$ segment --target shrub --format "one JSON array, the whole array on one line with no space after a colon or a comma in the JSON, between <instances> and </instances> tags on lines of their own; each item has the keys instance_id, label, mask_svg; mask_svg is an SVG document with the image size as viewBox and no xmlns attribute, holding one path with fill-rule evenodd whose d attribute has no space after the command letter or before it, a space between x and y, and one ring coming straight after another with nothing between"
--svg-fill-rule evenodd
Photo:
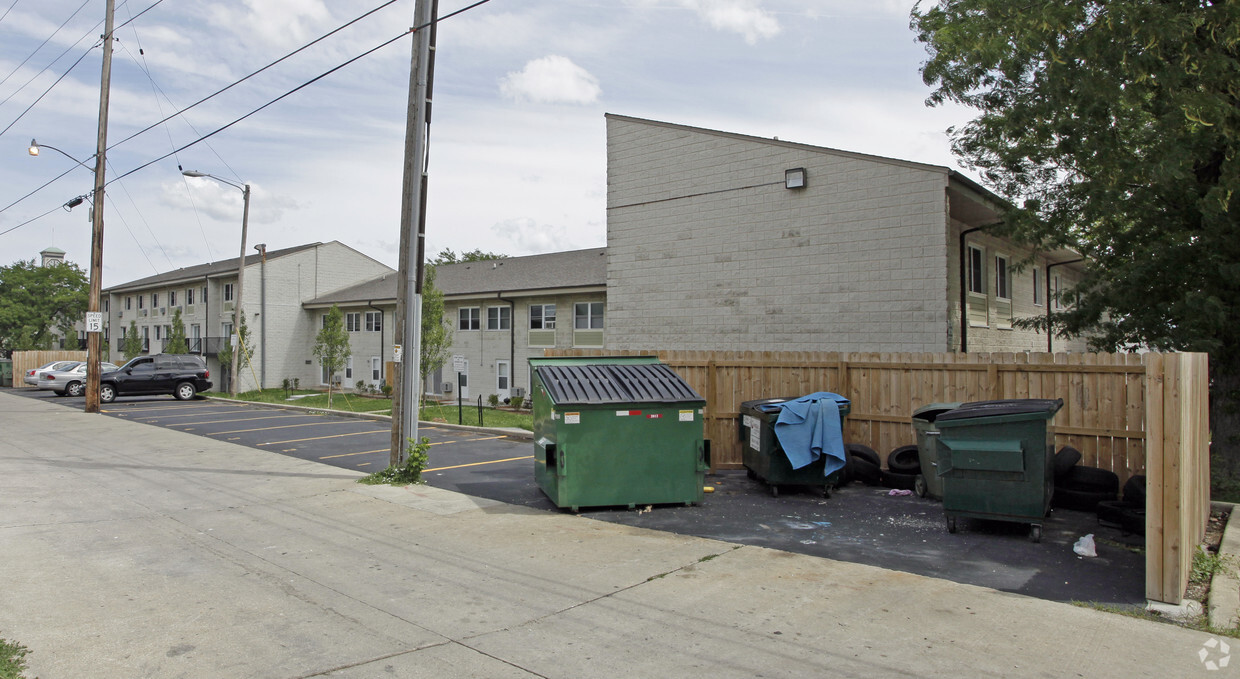
<instances>
[{"instance_id":1,"label":"shrub","mask_svg":"<svg viewBox=\"0 0 1240 679\"><path fill-rule=\"evenodd\" d=\"M490 406L494 407L498 406L499 402L499 398L497 394L490 394L488 397L488 402Z\"/></svg>"},{"instance_id":2,"label":"shrub","mask_svg":"<svg viewBox=\"0 0 1240 679\"><path fill-rule=\"evenodd\" d=\"M516 410L520 410L523 406L524 402L524 398L519 396L514 396L511 400L512 407Z\"/></svg>"},{"instance_id":3,"label":"shrub","mask_svg":"<svg viewBox=\"0 0 1240 679\"><path fill-rule=\"evenodd\" d=\"M423 437L419 443L411 438L407 439L406 459L403 465L397 466L390 466L384 470L359 479L358 482L368 485L388 484L393 485L415 485L425 483L421 476L422 472L429 461L429 453L430 443L429 438Z\"/></svg>"}]
</instances>

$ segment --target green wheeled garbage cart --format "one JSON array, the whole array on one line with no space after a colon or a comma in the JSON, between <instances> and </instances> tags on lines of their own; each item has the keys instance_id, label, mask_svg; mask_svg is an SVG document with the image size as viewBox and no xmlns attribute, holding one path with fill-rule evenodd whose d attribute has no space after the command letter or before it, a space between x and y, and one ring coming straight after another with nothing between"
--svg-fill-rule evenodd
<instances>
[{"instance_id":1,"label":"green wheeled garbage cart","mask_svg":"<svg viewBox=\"0 0 1240 679\"><path fill-rule=\"evenodd\" d=\"M943 483L943 504L949 532L955 532L957 517L1003 520L1030 524L1030 540L1040 542L1042 522L1049 511L1053 491L1054 431L1050 421L1063 404L1062 399L1018 399L967 403L938 416L935 421L939 434L937 444L938 475Z\"/></svg>"},{"instance_id":2,"label":"green wheeled garbage cart","mask_svg":"<svg viewBox=\"0 0 1240 679\"><path fill-rule=\"evenodd\" d=\"M557 507L578 511L582 507L693 504L702 502L704 477L709 465L703 418L705 401L685 380L655 357L612 357L530 358L535 446L535 475L538 486Z\"/></svg>"},{"instance_id":3,"label":"green wheeled garbage cart","mask_svg":"<svg viewBox=\"0 0 1240 679\"><path fill-rule=\"evenodd\" d=\"M938 474L937 451L936 438L940 435L934 421L941 415L959 407L963 404L955 401L954 403L935 403L924 406L914 411L912 420L919 457L920 472L915 479L914 490L919 497L930 497L939 501L943 498L942 481Z\"/></svg>"},{"instance_id":4,"label":"green wheeled garbage cart","mask_svg":"<svg viewBox=\"0 0 1240 679\"><path fill-rule=\"evenodd\" d=\"M775 425L785 404L796 397L751 400L741 403L739 429L743 448L742 460L749 476L767 484L772 495L778 497L781 486L804 486L821 488L824 495L829 495L829 488L836 484L842 474L842 470L838 470L829 475L824 474L827 456L820 456L809 464L798 468L793 467L776 434ZM841 424L850 411L850 400L838 395L834 399L838 407Z\"/></svg>"}]
</instances>

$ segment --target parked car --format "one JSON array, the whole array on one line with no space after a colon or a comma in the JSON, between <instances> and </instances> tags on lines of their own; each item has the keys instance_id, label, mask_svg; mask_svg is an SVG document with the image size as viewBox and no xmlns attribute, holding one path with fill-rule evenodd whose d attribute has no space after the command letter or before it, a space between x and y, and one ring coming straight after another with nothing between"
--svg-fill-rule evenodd
<instances>
[{"instance_id":1,"label":"parked car","mask_svg":"<svg viewBox=\"0 0 1240 679\"><path fill-rule=\"evenodd\" d=\"M50 371L42 375L38 382L38 388L45 390L51 390L59 396L81 396L85 388L87 363L83 362L66 370ZM118 365L108 362L101 362L101 375L119 369Z\"/></svg>"},{"instance_id":2,"label":"parked car","mask_svg":"<svg viewBox=\"0 0 1240 679\"><path fill-rule=\"evenodd\" d=\"M181 354L157 354L141 356L133 359L117 370L100 376L100 401L109 404L118 396L153 394L170 394L180 400L191 400L197 393L211 389L212 384L209 380L210 374L202 357L197 355Z\"/></svg>"},{"instance_id":3,"label":"parked car","mask_svg":"<svg viewBox=\"0 0 1240 679\"><path fill-rule=\"evenodd\" d=\"M68 369L81 361L62 361L53 361L33 370L28 370L23 379L24 383L31 386L38 386L39 379L43 373L55 370Z\"/></svg>"}]
</instances>

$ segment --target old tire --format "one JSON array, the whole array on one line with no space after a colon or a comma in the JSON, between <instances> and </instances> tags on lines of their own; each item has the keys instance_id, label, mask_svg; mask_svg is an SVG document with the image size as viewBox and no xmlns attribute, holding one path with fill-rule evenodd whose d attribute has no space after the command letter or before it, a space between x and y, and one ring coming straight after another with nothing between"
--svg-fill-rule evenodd
<instances>
[{"instance_id":1,"label":"old tire","mask_svg":"<svg viewBox=\"0 0 1240 679\"><path fill-rule=\"evenodd\" d=\"M1123 486L1122 491L1122 499L1124 503L1133 507L1144 508L1146 505L1146 477L1143 475L1134 475L1128 479Z\"/></svg>"},{"instance_id":2,"label":"old tire","mask_svg":"<svg viewBox=\"0 0 1240 679\"><path fill-rule=\"evenodd\" d=\"M876 486L880 484L882 479L882 470L876 465L871 463L867 460L859 457L853 459L853 479L860 481L869 486Z\"/></svg>"},{"instance_id":3,"label":"old tire","mask_svg":"<svg viewBox=\"0 0 1240 679\"><path fill-rule=\"evenodd\" d=\"M1117 496L1120 489L1118 476L1112 471L1076 465L1061 479L1057 480L1056 486L1078 491L1086 491L1102 493L1108 493L1113 496Z\"/></svg>"},{"instance_id":4,"label":"old tire","mask_svg":"<svg viewBox=\"0 0 1240 679\"><path fill-rule=\"evenodd\" d=\"M1054 461L1054 474L1056 481L1063 479L1082 458L1081 453L1076 449L1070 446L1064 446L1055 454Z\"/></svg>"},{"instance_id":5,"label":"old tire","mask_svg":"<svg viewBox=\"0 0 1240 679\"><path fill-rule=\"evenodd\" d=\"M863 444L851 443L845 445L846 452L848 456L863 460L878 468L882 468L881 460L877 452L873 449Z\"/></svg>"},{"instance_id":6,"label":"old tire","mask_svg":"<svg viewBox=\"0 0 1240 679\"><path fill-rule=\"evenodd\" d=\"M917 474L921 472L918 448L916 445L903 445L892 450L887 457L887 463L888 469L895 473L904 474Z\"/></svg>"},{"instance_id":7,"label":"old tire","mask_svg":"<svg viewBox=\"0 0 1240 679\"><path fill-rule=\"evenodd\" d=\"M917 474L910 474L888 471L881 471L881 483L883 487L895 489L914 491L916 479Z\"/></svg>"},{"instance_id":8,"label":"old tire","mask_svg":"<svg viewBox=\"0 0 1240 679\"><path fill-rule=\"evenodd\" d=\"M1052 499L1052 506L1057 508L1088 512L1097 512L1100 502L1115 501L1117 494L1098 491L1080 490L1063 487L1055 487Z\"/></svg>"}]
</instances>

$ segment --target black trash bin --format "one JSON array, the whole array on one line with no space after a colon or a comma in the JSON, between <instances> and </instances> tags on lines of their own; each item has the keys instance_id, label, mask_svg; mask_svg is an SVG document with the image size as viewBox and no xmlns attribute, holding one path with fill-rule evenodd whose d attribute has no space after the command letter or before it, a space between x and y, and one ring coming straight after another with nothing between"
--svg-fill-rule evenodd
<instances>
[{"instance_id":1,"label":"black trash bin","mask_svg":"<svg viewBox=\"0 0 1240 679\"><path fill-rule=\"evenodd\" d=\"M828 495L830 487L836 485L842 474L842 469L835 471L829 475L825 474L826 456L821 456L802 467L794 468L776 433L776 425L785 405L802 397L760 399L743 402L740 409L741 417L739 425L743 451L743 462L749 476L760 480L767 484L772 495L777 497L781 486L804 486L821 488L824 495ZM838 409L841 428L844 418L850 413L850 400L837 394L829 394Z\"/></svg>"}]
</instances>

